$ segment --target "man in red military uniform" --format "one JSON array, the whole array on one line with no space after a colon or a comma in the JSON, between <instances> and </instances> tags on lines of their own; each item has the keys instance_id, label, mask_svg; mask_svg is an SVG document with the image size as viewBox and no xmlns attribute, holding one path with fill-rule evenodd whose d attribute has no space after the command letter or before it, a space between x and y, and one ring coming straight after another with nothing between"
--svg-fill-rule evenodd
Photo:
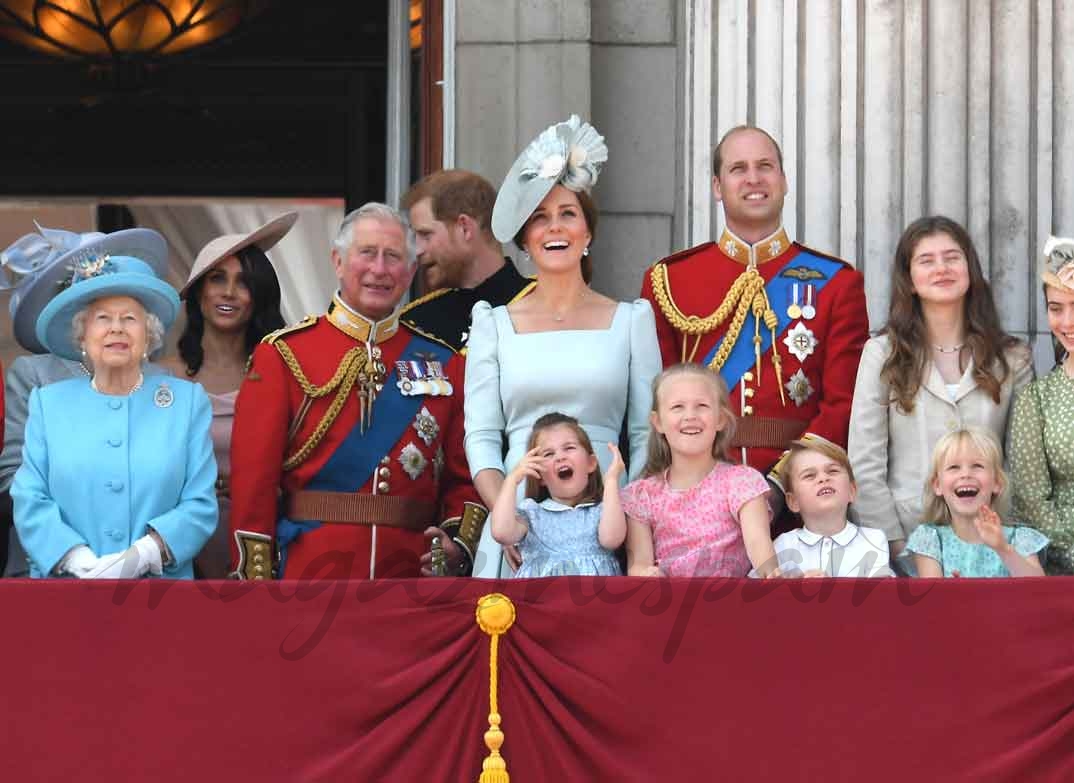
<instances>
[{"instance_id":1,"label":"man in red military uniform","mask_svg":"<svg viewBox=\"0 0 1074 783\"><path fill-rule=\"evenodd\" d=\"M463 449L463 360L451 348L401 326L397 305L410 284L417 265L402 215L384 204L366 204L345 217L331 254L340 286L326 314L271 334L256 350L238 397L232 440L231 509L234 575L242 579L327 576L358 578L416 576L430 536L440 540L454 569L464 570L475 549L486 514L473 487Z\"/></svg>"},{"instance_id":2,"label":"man in red military uniform","mask_svg":"<svg viewBox=\"0 0 1074 783\"><path fill-rule=\"evenodd\" d=\"M863 276L846 263L791 241L782 227L782 209L787 188L780 148L771 136L759 128L740 126L726 133L714 151L713 197L724 206L726 228L718 243L709 242L662 259L646 272L641 295L653 304L664 366L683 361L702 363L720 372L727 384L739 420L733 445L744 461L764 473L772 470L790 441L811 432L846 447L854 383L862 347L869 334Z\"/></svg>"}]
</instances>

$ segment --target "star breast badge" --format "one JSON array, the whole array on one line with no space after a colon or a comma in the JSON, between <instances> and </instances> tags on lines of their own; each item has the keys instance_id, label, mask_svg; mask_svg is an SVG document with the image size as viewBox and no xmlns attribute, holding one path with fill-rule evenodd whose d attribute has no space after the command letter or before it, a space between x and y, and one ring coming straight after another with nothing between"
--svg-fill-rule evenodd
<instances>
[{"instance_id":1,"label":"star breast badge","mask_svg":"<svg viewBox=\"0 0 1074 783\"><path fill-rule=\"evenodd\" d=\"M427 459L413 443L408 443L400 452L398 459L404 470L412 480L417 480L423 471L427 464Z\"/></svg>"},{"instance_id":2,"label":"star breast badge","mask_svg":"<svg viewBox=\"0 0 1074 783\"><path fill-rule=\"evenodd\" d=\"M800 367L795 374L791 376L785 385L791 399L795 402L796 406L801 407L814 392L809 380Z\"/></svg>"},{"instance_id":3,"label":"star breast badge","mask_svg":"<svg viewBox=\"0 0 1074 783\"><path fill-rule=\"evenodd\" d=\"M440 431L440 428L438 423L427 407L423 406L412 425L426 445L430 447Z\"/></svg>"},{"instance_id":4,"label":"star breast badge","mask_svg":"<svg viewBox=\"0 0 1074 783\"><path fill-rule=\"evenodd\" d=\"M800 321L788 331L783 340L788 349L800 362L804 362L806 358L812 354L818 345L818 341L813 332Z\"/></svg>"}]
</instances>

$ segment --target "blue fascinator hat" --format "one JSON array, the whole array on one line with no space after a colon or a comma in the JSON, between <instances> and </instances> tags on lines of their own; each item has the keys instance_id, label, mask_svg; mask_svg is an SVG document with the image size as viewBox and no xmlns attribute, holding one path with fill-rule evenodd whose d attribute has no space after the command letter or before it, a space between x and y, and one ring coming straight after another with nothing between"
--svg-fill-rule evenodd
<instances>
[{"instance_id":1,"label":"blue fascinator hat","mask_svg":"<svg viewBox=\"0 0 1074 783\"><path fill-rule=\"evenodd\" d=\"M603 138L594 127L572 114L567 121L550 126L528 145L509 170L498 193L492 216L492 228L495 236L502 244L511 241L555 185L560 184L574 192L589 191L596 182L602 165L608 158L608 150Z\"/></svg>"}]
</instances>

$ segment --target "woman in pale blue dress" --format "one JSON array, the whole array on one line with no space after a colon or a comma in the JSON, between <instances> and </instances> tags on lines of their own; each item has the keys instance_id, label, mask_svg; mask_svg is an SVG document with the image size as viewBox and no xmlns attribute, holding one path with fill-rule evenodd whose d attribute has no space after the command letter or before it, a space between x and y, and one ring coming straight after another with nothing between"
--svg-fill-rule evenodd
<instances>
[{"instance_id":1,"label":"woman in pale blue dress","mask_svg":"<svg viewBox=\"0 0 1074 783\"><path fill-rule=\"evenodd\" d=\"M618 443L625 419L629 444L629 479L637 475L645 463L652 380L662 369L653 314L647 301L616 302L590 289L591 266L590 249L598 214L589 192L608 153L601 135L576 116L549 128L528 146L509 172L499 192L493 215L493 232L502 243L511 240L534 260L538 284L530 295L507 306L493 308L483 301L475 306L467 348L465 422L465 450L476 487L490 509L508 472L522 456L533 424L540 415L555 410L577 418L590 437L604 471L611 457L606 443ZM501 565L501 549L486 526L475 562L474 575L492 577L509 574Z\"/></svg>"}]
</instances>

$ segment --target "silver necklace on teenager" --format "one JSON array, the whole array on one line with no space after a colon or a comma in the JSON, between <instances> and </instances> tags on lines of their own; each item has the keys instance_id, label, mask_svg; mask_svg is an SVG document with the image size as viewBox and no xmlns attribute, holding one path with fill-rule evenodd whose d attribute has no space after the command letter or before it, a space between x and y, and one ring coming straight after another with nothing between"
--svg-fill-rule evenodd
<instances>
[{"instance_id":1,"label":"silver necklace on teenager","mask_svg":"<svg viewBox=\"0 0 1074 783\"><path fill-rule=\"evenodd\" d=\"M964 347L964 343L951 346L951 347L934 344L931 346L935 351L942 354L952 354L960 352Z\"/></svg>"}]
</instances>

